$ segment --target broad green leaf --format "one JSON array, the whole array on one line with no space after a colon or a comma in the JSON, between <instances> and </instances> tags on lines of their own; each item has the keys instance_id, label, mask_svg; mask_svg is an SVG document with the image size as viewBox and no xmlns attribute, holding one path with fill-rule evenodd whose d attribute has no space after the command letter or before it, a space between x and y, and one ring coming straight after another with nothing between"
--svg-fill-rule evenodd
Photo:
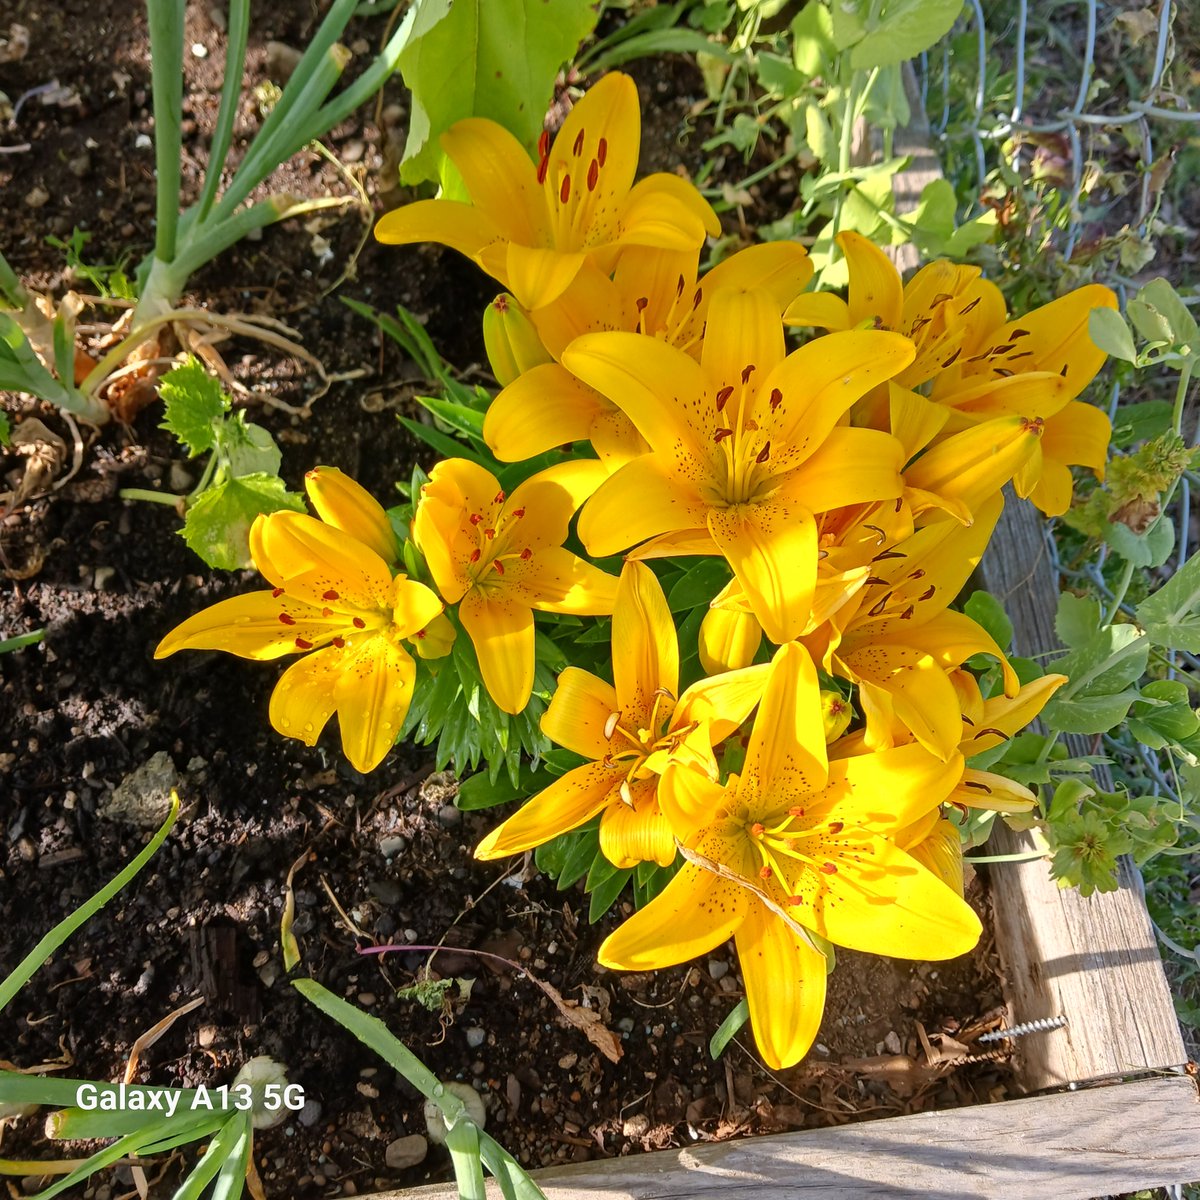
<instances>
[{"instance_id":1,"label":"broad green leaf","mask_svg":"<svg viewBox=\"0 0 1200 1200\"><path fill-rule=\"evenodd\" d=\"M217 439L219 450L225 457L230 475L241 476L256 474L277 475L282 461L282 456L272 435L263 427L246 421L244 412L238 412L233 418L225 420L218 428Z\"/></svg>"},{"instance_id":2,"label":"broad green leaf","mask_svg":"<svg viewBox=\"0 0 1200 1200\"><path fill-rule=\"evenodd\" d=\"M1083 646L1097 634L1101 626L1101 611L1099 603L1094 599L1077 596L1069 592L1062 592L1059 597L1055 621L1055 631L1062 644L1071 649Z\"/></svg>"},{"instance_id":3,"label":"broad green leaf","mask_svg":"<svg viewBox=\"0 0 1200 1200\"><path fill-rule=\"evenodd\" d=\"M258 515L285 509L301 512L305 511L302 497L288 492L281 478L264 474L252 474L231 479L205 492L188 512L181 534L191 549L209 565L218 569L235 570L252 566L248 538L251 525Z\"/></svg>"},{"instance_id":4,"label":"broad green leaf","mask_svg":"<svg viewBox=\"0 0 1200 1200\"><path fill-rule=\"evenodd\" d=\"M1127 305L1128 315L1143 338L1152 343L1161 342L1173 347L1191 346L1195 353L1200 353L1200 330L1194 317L1169 282L1161 277L1145 285Z\"/></svg>"},{"instance_id":5,"label":"broad green leaf","mask_svg":"<svg viewBox=\"0 0 1200 1200\"><path fill-rule=\"evenodd\" d=\"M1086 642L1052 665L1052 669L1066 674L1070 681L1047 703L1041 717L1049 728L1070 733L1091 734L1107 732L1120 723L1138 694L1132 687L1146 669L1150 647L1147 639L1131 624L1104 627Z\"/></svg>"},{"instance_id":6,"label":"broad green leaf","mask_svg":"<svg viewBox=\"0 0 1200 1200\"><path fill-rule=\"evenodd\" d=\"M219 381L208 373L200 361L193 356L187 362L176 367L163 378L159 390L165 408L162 426L178 438L192 457L213 449L217 440L216 424L221 421L231 405L231 399L222 391Z\"/></svg>"},{"instance_id":7,"label":"broad green leaf","mask_svg":"<svg viewBox=\"0 0 1200 1200\"><path fill-rule=\"evenodd\" d=\"M831 5L831 18L830 33L836 52L843 52L861 40L867 32L867 18L870 5L868 0L835 0Z\"/></svg>"},{"instance_id":8,"label":"broad green leaf","mask_svg":"<svg viewBox=\"0 0 1200 1200\"><path fill-rule=\"evenodd\" d=\"M1089 334L1092 341L1099 349L1112 356L1133 363L1137 362L1137 353L1131 330L1126 321L1118 311L1105 307L1098 307L1091 310L1089 317Z\"/></svg>"},{"instance_id":9,"label":"broad green leaf","mask_svg":"<svg viewBox=\"0 0 1200 1200\"><path fill-rule=\"evenodd\" d=\"M756 58L757 75L760 85L770 94L777 98L796 96L804 87L807 78L792 65L790 61L779 56L762 51Z\"/></svg>"},{"instance_id":10,"label":"broad green leaf","mask_svg":"<svg viewBox=\"0 0 1200 1200\"><path fill-rule=\"evenodd\" d=\"M1170 580L1136 608L1137 620L1155 646L1195 653L1200 652L1200 552L1192 556Z\"/></svg>"},{"instance_id":11,"label":"broad green leaf","mask_svg":"<svg viewBox=\"0 0 1200 1200\"><path fill-rule=\"evenodd\" d=\"M834 41L833 20L830 10L821 0L810 0L791 23L791 30L794 61L798 69L810 78L829 75L835 61L838 48Z\"/></svg>"},{"instance_id":12,"label":"broad green leaf","mask_svg":"<svg viewBox=\"0 0 1200 1200\"><path fill-rule=\"evenodd\" d=\"M555 76L594 28L599 13L588 0L455 0L420 0L405 18L409 31L398 65L412 96L409 130L400 172L402 181L409 184L438 179L442 153L438 139L456 122L470 116L485 116L507 128L532 154L543 127L543 119L553 95Z\"/></svg>"},{"instance_id":13,"label":"broad green leaf","mask_svg":"<svg viewBox=\"0 0 1200 1200\"><path fill-rule=\"evenodd\" d=\"M1122 449L1127 449L1137 444L1163 435L1171 429L1173 405L1167 400L1152 400L1120 407L1115 416L1112 438L1113 445ZM1095 309L1093 313L1110 310L1105 309Z\"/></svg>"},{"instance_id":14,"label":"broad green leaf","mask_svg":"<svg viewBox=\"0 0 1200 1200\"><path fill-rule=\"evenodd\" d=\"M866 22L866 34L854 42L850 57L851 67L856 70L869 70L901 63L930 48L948 33L962 10L962 0L893 0L885 4L879 20ZM834 0L835 18L838 9L849 4L848 0ZM871 6L863 0L858 0L859 11L866 13Z\"/></svg>"},{"instance_id":15,"label":"broad green leaf","mask_svg":"<svg viewBox=\"0 0 1200 1200\"><path fill-rule=\"evenodd\" d=\"M693 565L670 587L667 597L669 607L672 613L686 612L699 607L707 608L709 604L730 580L731 573L723 558L702 558Z\"/></svg>"},{"instance_id":16,"label":"broad green leaf","mask_svg":"<svg viewBox=\"0 0 1200 1200\"><path fill-rule=\"evenodd\" d=\"M837 163L838 147L836 136L823 109L814 101L807 105L805 113L805 138L814 155L822 162L828 164Z\"/></svg>"},{"instance_id":17,"label":"broad green leaf","mask_svg":"<svg viewBox=\"0 0 1200 1200\"><path fill-rule=\"evenodd\" d=\"M722 1022L710 1039L709 1046L710 1057L715 1061L720 1058L728 1044L746 1024L749 1020L749 1002L744 996Z\"/></svg>"},{"instance_id":18,"label":"broad green leaf","mask_svg":"<svg viewBox=\"0 0 1200 1200\"><path fill-rule=\"evenodd\" d=\"M964 606L965 613L983 627L1002 650L1010 646L1013 638L1013 627L1001 603L989 593L984 591L974 591Z\"/></svg>"},{"instance_id":19,"label":"broad green leaf","mask_svg":"<svg viewBox=\"0 0 1200 1200\"><path fill-rule=\"evenodd\" d=\"M1136 534L1126 525L1118 521L1111 521L1105 530L1105 542L1119 555L1137 567L1150 568L1161 566L1170 556L1175 545L1175 528L1171 521L1159 519L1145 534Z\"/></svg>"}]
</instances>

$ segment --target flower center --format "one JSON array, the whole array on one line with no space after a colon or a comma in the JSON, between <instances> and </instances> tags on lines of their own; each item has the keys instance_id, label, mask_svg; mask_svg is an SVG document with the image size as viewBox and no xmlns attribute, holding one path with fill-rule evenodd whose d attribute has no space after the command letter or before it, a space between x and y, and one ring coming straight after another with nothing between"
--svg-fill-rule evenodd
<instances>
[{"instance_id":1,"label":"flower center","mask_svg":"<svg viewBox=\"0 0 1200 1200\"><path fill-rule=\"evenodd\" d=\"M695 723L673 728L669 725L675 709L676 699L668 689L660 687L655 692L652 704L643 725L638 723L636 712L627 715L622 711L611 712L604 727L604 734L611 746L601 763L610 769L623 771L626 775L620 786L621 800L633 807L630 784L653 773L644 768L647 759L656 752L672 752L696 727Z\"/></svg>"},{"instance_id":2,"label":"flower center","mask_svg":"<svg viewBox=\"0 0 1200 1200\"><path fill-rule=\"evenodd\" d=\"M759 399L758 390L750 385L757 366L748 363L740 373L740 384L726 384L714 394L710 415L713 425L710 437L716 450L712 457L719 505L731 506L762 499L772 486L779 467L777 451L772 448L769 429L762 429L756 417L755 405ZM785 402L780 388L773 388L765 401L772 417Z\"/></svg>"},{"instance_id":3,"label":"flower center","mask_svg":"<svg viewBox=\"0 0 1200 1200\"><path fill-rule=\"evenodd\" d=\"M521 524L526 512L524 507L504 511L505 493L500 490L485 513L470 513L468 519L469 528L468 541L474 544L468 555L467 573L472 585L484 591L496 590L509 582L513 566L529 560L534 552L529 546L522 544Z\"/></svg>"},{"instance_id":4,"label":"flower center","mask_svg":"<svg viewBox=\"0 0 1200 1200\"><path fill-rule=\"evenodd\" d=\"M813 871L829 876L838 874L837 858L844 852L833 840L845 829L842 821L815 822L811 818L806 821L804 807L792 807L776 824L769 825L756 821L745 823L744 831L761 864L759 874L763 881L775 880L792 907L802 903L800 879L804 872Z\"/></svg>"}]
</instances>

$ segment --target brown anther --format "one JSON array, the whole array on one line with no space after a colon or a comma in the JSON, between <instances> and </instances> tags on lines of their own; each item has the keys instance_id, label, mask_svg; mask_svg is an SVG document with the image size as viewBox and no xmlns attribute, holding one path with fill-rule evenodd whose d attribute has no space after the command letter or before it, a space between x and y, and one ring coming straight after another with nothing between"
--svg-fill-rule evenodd
<instances>
[{"instance_id":1,"label":"brown anther","mask_svg":"<svg viewBox=\"0 0 1200 1200\"><path fill-rule=\"evenodd\" d=\"M701 288L697 288L694 294L692 307L694 312L700 305L703 298L703 292Z\"/></svg>"},{"instance_id":2,"label":"brown anther","mask_svg":"<svg viewBox=\"0 0 1200 1200\"><path fill-rule=\"evenodd\" d=\"M863 528L868 529L877 534L877 541L881 543L886 540L886 535L883 529L875 525L869 524L864 524Z\"/></svg>"},{"instance_id":3,"label":"brown anther","mask_svg":"<svg viewBox=\"0 0 1200 1200\"><path fill-rule=\"evenodd\" d=\"M647 297L640 297L634 302L639 313L643 311L648 307L649 301Z\"/></svg>"},{"instance_id":4,"label":"brown anther","mask_svg":"<svg viewBox=\"0 0 1200 1200\"><path fill-rule=\"evenodd\" d=\"M1066 378L1068 374L1068 367L1065 363L1064 366L1060 370L1060 377Z\"/></svg>"},{"instance_id":5,"label":"brown anther","mask_svg":"<svg viewBox=\"0 0 1200 1200\"><path fill-rule=\"evenodd\" d=\"M498 505L502 505L506 499L506 495L504 491L500 489L493 500L493 504Z\"/></svg>"},{"instance_id":6,"label":"brown anther","mask_svg":"<svg viewBox=\"0 0 1200 1200\"><path fill-rule=\"evenodd\" d=\"M865 581L865 586L876 585L888 586L890 582L889 580L876 576L869 576Z\"/></svg>"},{"instance_id":7,"label":"brown anther","mask_svg":"<svg viewBox=\"0 0 1200 1200\"><path fill-rule=\"evenodd\" d=\"M719 444L724 438L732 436L734 430L726 428L720 428L715 431L713 435L714 442Z\"/></svg>"},{"instance_id":8,"label":"brown anther","mask_svg":"<svg viewBox=\"0 0 1200 1200\"><path fill-rule=\"evenodd\" d=\"M755 371L756 367L754 364L749 364L741 371L741 380L743 384L747 383L752 373Z\"/></svg>"},{"instance_id":9,"label":"brown anther","mask_svg":"<svg viewBox=\"0 0 1200 1200\"><path fill-rule=\"evenodd\" d=\"M279 616L279 621L283 624L289 626L294 626L296 623L296 619L286 612L281 612Z\"/></svg>"},{"instance_id":10,"label":"brown anther","mask_svg":"<svg viewBox=\"0 0 1200 1200\"><path fill-rule=\"evenodd\" d=\"M837 874L838 869L835 863L826 861L818 868L824 873L830 875Z\"/></svg>"},{"instance_id":11,"label":"brown anther","mask_svg":"<svg viewBox=\"0 0 1200 1200\"><path fill-rule=\"evenodd\" d=\"M480 524L483 518L481 514L476 513L470 514L469 519L470 524L474 526Z\"/></svg>"},{"instance_id":12,"label":"brown anther","mask_svg":"<svg viewBox=\"0 0 1200 1200\"><path fill-rule=\"evenodd\" d=\"M1032 351L1022 351L1020 352L1007 355L1009 362L1014 361L1026 357L1034 356Z\"/></svg>"},{"instance_id":13,"label":"brown anther","mask_svg":"<svg viewBox=\"0 0 1200 1200\"><path fill-rule=\"evenodd\" d=\"M992 794L993 789L980 781L966 780L963 780L961 786L981 791L987 794Z\"/></svg>"},{"instance_id":14,"label":"brown anther","mask_svg":"<svg viewBox=\"0 0 1200 1200\"><path fill-rule=\"evenodd\" d=\"M950 293L937 293L930 302L933 305L939 305L954 298Z\"/></svg>"},{"instance_id":15,"label":"brown anther","mask_svg":"<svg viewBox=\"0 0 1200 1200\"><path fill-rule=\"evenodd\" d=\"M730 384L718 390L715 397L715 404L718 412L722 411L725 405L732 394L734 389Z\"/></svg>"},{"instance_id":16,"label":"brown anther","mask_svg":"<svg viewBox=\"0 0 1200 1200\"><path fill-rule=\"evenodd\" d=\"M757 838L762 837L765 832L765 826L759 822L754 822L750 831L753 836Z\"/></svg>"},{"instance_id":17,"label":"brown anther","mask_svg":"<svg viewBox=\"0 0 1200 1200\"><path fill-rule=\"evenodd\" d=\"M273 598L278 598L284 594L284 590L281 586L273 589L272 594Z\"/></svg>"},{"instance_id":18,"label":"brown anther","mask_svg":"<svg viewBox=\"0 0 1200 1200\"><path fill-rule=\"evenodd\" d=\"M579 157L582 153L585 137L584 131L581 127L573 144L572 150L574 157Z\"/></svg>"},{"instance_id":19,"label":"brown anther","mask_svg":"<svg viewBox=\"0 0 1200 1200\"><path fill-rule=\"evenodd\" d=\"M868 616L876 616L880 615L887 605L891 598L892 593L888 592L868 611Z\"/></svg>"},{"instance_id":20,"label":"brown anther","mask_svg":"<svg viewBox=\"0 0 1200 1200\"><path fill-rule=\"evenodd\" d=\"M960 312L963 316L969 313L981 302L981 297L977 297L961 309Z\"/></svg>"},{"instance_id":21,"label":"brown anther","mask_svg":"<svg viewBox=\"0 0 1200 1200\"><path fill-rule=\"evenodd\" d=\"M960 346L953 353L942 365L943 369L948 368L956 361L961 354L962 350Z\"/></svg>"},{"instance_id":22,"label":"brown anther","mask_svg":"<svg viewBox=\"0 0 1200 1200\"><path fill-rule=\"evenodd\" d=\"M529 560L532 556L532 549L526 546L521 552L519 557L523 560Z\"/></svg>"},{"instance_id":23,"label":"brown anther","mask_svg":"<svg viewBox=\"0 0 1200 1200\"><path fill-rule=\"evenodd\" d=\"M479 561L481 557L481 551L479 548L475 548L470 555L469 562L473 564Z\"/></svg>"},{"instance_id":24,"label":"brown anther","mask_svg":"<svg viewBox=\"0 0 1200 1200\"><path fill-rule=\"evenodd\" d=\"M311 650L314 644L300 637L296 637L294 643L297 649L304 650Z\"/></svg>"},{"instance_id":25,"label":"brown anther","mask_svg":"<svg viewBox=\"0 0 1200 1200\"><path fill-rule=\"evenodd\" d=\"M923 568L916 568L906 577L914 580L922 578L925 576L926 572Z\"/></svg>"},{"instance_id":26,"label":"brown anther","mask_svg":"<svg viewBox=\"0 0 1200 1200\"><path fill-rule=\"evenodd\" d=\"M599 165L596 159L592 159L589 165L586 177L586 184L589 192L594 192L598 184L599 170Z\"/></svg>"},{"instance_id":27,"label":"brown anther","mask_svg":"<svg viewBox=\"0 0 1200 1200\"><path fill-rule=\"evenodd\" d=\"M975 740L985 735L990 734L998 736L1005 740L1009 739L1010 735L1000 729L992 727L987 727L980 729L974 736Z\"/></svg>"},{"instance_id":28,"label":"brown anther","mask_svg":"<svg viewBox=\"0 0 1200 1200\"><path fill-rule=\"evenodd\" d=\"M494 559L491 564L494 570L499 574L503 576L505 572L502 562L498 559Z\"/></svg>"},{"instance_id":29,"label":"brown anther","mask_svg":"<svg viewBox=\"0 0 1200 1200\"><path fill-rule=\"evenodd\" d=\"M909 605L904 611L900 613L899 618L901 620L910 620L913 618L915 611L915 606Z\"/></svg>"},{"instance_id":30,"label":"brown anther","mask_svg":"<svg viewBox=\"0 0 1200 1200\"><path fill-rule=\"evenodd\" d=\"M764 880L769 880L771 877L773 872L770 866L765 865L760 868L759 875Z\"/></svg>"},{"instance_id":31,"label":"brown anther","mask_svg":"<svg viewBox=\"0 0 1200 1200\"><path fill-rule=\"evenodd\" d=\"M919 601L924 601L933 597L937 590L936 585L932 585L916 599Z\"/></svg>"},{"instance_id":32,"label":"brown anther","mask_svg":"<svg viewBox=\"0 0 1200 1200\"><path fill-rule=\"evenodd\" d=\"M345 639L340 636L335 636L332 640L332 645L335 647L340 649L345 647Z\"/></svg>"},{"instance_id":33,"label":"brown anther","mask_svg":"<svg viewBox=\"0 0 1200 1200\"><path fill-rule=\"evenodd\" d=\"M973 727L974 725L974 721L970 717L965 714L962 714L962 720L967 724Z\"/></svg>"},{"instance_id":34,"label":"brown anther","mask_svg":"<svg viewBox=\"0 0 1200 1200\"><path fill-rule=\"evenodd\" d=\"M830 823L828 830L831 835L837 835L844 829L844 822L839 821L835 821Z\"/></svg>"},{"instance_id":35,"label":"brown anther","mask_svg":"<svg viewBox=\"0 0 1200 1200\"><path fill-rule=\"evenodd\" d=\"M419 640L424 640L427 636L427 631L423 629L418 631L412 636Z\"/></svg>"},{"instance_id":36,"label":"brown anther","mask_svg":"<svg viewBox=\"0 0 1200 1200\"><path fill-rule=\"evenodd\" d=\"M996 375L1002 378L1010 378L1016 373L1010 369L995 367L993 369Z\"/></svg>"},{"instance_id":37,"label":"brown anther","mask_svg":"<svg viewBox=\"0 0 1200 1200\"><path fill-rule=\"evenodd\" d=\"M769 459L770 453L770 442L768 441L756 457L756 463L761 464L765 463Z\"/></svg>"},{"instance_id":38,"label":"brown anther","mask_svg":"<svg viewBox=\"0 0 1200 1200\"><path fill-rule=\"evenodd\" d=\"M562 180L559 193L560 203L565 204L568 202L571 189L571 180L569 175L565 175Z\"/></svg>"},{"instance_id":39,"label":"brown anther","mask_svg":"<svg viewBox=\"0 0 1200 1200\"><path fill-rule=\"evenodd\" d=\"M622 714L618 711L610 714L606 720L604 727L604 736L608 741L613 737Z\"/></svg>"},{"instance_id":40,"label":"brown anther","mask_svg":"<svg viewBox=\"0 0 1200 1200\"><path fill-rule=\"evenodd\" d=\"M1030 336L1030 331L1025 329L1015 329L1009 332L1010 339L1014 340L1025 337Z\"/></svg>"},{"instance_id":41,"label":"brown anther","mask_svg":"<svg viewBox=\"0 0 1200 1200\"><path fill-rule=\"evenodd\" d=\"M607 155L607 140L603 137L601 137L598 144L597 153L597 158L600 166L603 167L605 163Z\"/></svg>"},{"instance_id":42,"label":"brown anther","mask_svg":"<svg viewBox=\"0 0 1200 1200\"><path fill-rule=\"evenodd\" d=\"M686 285L684 276L680 274L677 280L676 290L677 298L681 298Z\"/></svg>"},{"instance_id":43,"label":"brown anther","mask_svg":"<svg viewBox=\"0 0 1200 1200\"><path fill-rule=\"evenodd\" d=\"M361 630L366 628L366 623L364 619L356 616L351 620L354 627Z\"/></svg>"},{"instance_id":44,"label":"brown anther","mask_svg":"<svg viewBox=\"0 0 1200 1200\"><path fill-rule=\"evenodd\" d=\"M769 399L769 405L772 412L776 411L779 406L783 401L783 396L782 391L778 388L774 388L771 393Z\"/></svg>"},{"instance_id":45,"label":"brown anther","mask_svg":"<svg viewBox=\"0 0 1200 1200\"><path fill-rule=\"evenodd\" d=\"M322 598L328 601L337 601L340 597L337 591L333 589L328 589L322 594Z\"/></svg>"},{"instance_id":46,"label":"brown anther","mask_svg":"<svg viewBox=\"0 0 1200 1200\"><path fill-rule=\"evenodd\" d=\"M888 550L875 555L872 561L875 562L891 559L907 557L906 553L895 550Z\"/></svg>"},{"instance_id":47,"label":"brown anther","mask_svg":"<svg viewBox=\"0 0 1200 1200\"><path fill-rule=\"evenodd\" d=\"M501 314L507 313L508 309L508 297L504 294L499 294L492 303L492 306L495 311Z\"/></svg>"}]
</instances>

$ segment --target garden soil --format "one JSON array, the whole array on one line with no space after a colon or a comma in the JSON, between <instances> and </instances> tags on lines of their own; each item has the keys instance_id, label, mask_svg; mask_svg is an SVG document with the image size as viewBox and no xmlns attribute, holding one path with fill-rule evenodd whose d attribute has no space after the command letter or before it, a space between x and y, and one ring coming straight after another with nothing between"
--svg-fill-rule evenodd
<instances>
[{"instance_id":1,"label":"garden soil","mask_svg":"<svg viewBox=\"0 0 1200 1200\"><path fill-rule=\"evenodd\" d=\"M0 974L128 861L149 837L112 798L126 779L148 768L177 783L185 808L175 833L139 878L78 933L0 1016L0 1060L75 1077L120 1080L138 1037L196 996L203 1000L138 1055L134 1081L176 1086L226 1083L250 1056L273 1055L304 1090L305 1108L255 1139L255 1157L268 1197L348 1196L449 1177L448 1156L435 1146L419 1165L390 1169L388 1145L426 1129L415 1091L291 989L280 959L279 922L292 864L304 972L381 1019L442 1078L469 1081L484 1097L490 1130L526 1165L537 1166L1004 1098L1010 1077L998 1057L954 1065L999 1018L1000 989L989 935L973 957L929 966L840 953L817 1046L798 1068L772 1073L758 1061L746 1030L714 1062L708 1040L742 995L736 960L728 946L702 961L654 974L615 974L597 966L594 952L628 907L590 927L579 889L559 892L526 861L478 864L470 853L497 815L459 812L449 778L435 775L427 751L401 746L368 778L346 764L332 728L313 750L271 732L265 711L278 669L214 654L152 660L157 640L193 611L256 586L253 574L210 572L184 546L172 506L121 500L118 489L188 490L198 470L158 426L157 405L98 434L83 430L78 469L71 473L74 433L55 411L6 396L19 419L41 419L67 448L39 495L0 511L0 637L44 627L43 643L0 657ZM486 381L478 318L495 287L449 251L358 245L370 219L406 198L381 182L395 176L404 93L399 87L333 132L325 145L366 186L374 204L289 221L225 255L191 282L190 299L221 312L266 314L288 323L336 381L321 396L309 365L249 340L219 347L237 378L269 399L248 406L279 440L290 487L318 462L343 468L385 501L416 459L430 465L396 418L415 414L421 372L338 297L412 309L463 377ZM58 293L73 283L45 236L90 232L83 260L110 263L152 241L153 173L147 44L141 7L107 0L14 0L4 15L31 31L27 54L0 66L0 89L14 106L27 91L58 80L0 125L0 160L4 253L31 286ZM644 106L643 169L695 168L703 155L693 113L704 92L698 72L680 60L655 60L635 67ZM216 106L224 47L220 21L203 5L189 6L184 173L194 195ZM302 46L314 29L312 5L257 3L246 82L258 83L287 56L267 43ZM280 171L274 186L303 195L354 195L337 166L306 152ZM534 977L593 1012L620 1052L613 1062L561 1015ZM32 1119L0 1132L0 1157L55 1156ZM754 224L783 212L795 183L786 178L739 198ZM76 1194L101 1199L138 1193L128 1165ZM360 63L380 40L386 18L356 22L347 36ZM431 1011L403 992L426 970L449 983ZM150 1197L169 1196L184 1161L146 1165ZM367 957L359 949L384 942L445 948ZM28 461L10 455L0 491L19 486ZM259 120L251 100L238 123L243 134ZM968 896L982 912L987 899L977 879ZM7 1185L13 1196L35 1189L30 1177ZM737 160L722 167L731 182L746 168Z\"/></svg>"}]
</instances>

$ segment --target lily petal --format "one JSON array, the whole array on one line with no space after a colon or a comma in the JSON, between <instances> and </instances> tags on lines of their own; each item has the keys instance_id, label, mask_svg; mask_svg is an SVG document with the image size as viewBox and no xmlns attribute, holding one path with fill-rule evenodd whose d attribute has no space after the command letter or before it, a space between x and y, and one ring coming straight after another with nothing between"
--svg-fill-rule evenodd
<instances>
[{"instance_id":1,"label":"lily petal","mask_svg":"<svg viewBox=\"0 0 1200 1200\"><path fill-rule=\"evenodd\" d=\"M647 455L627 463L598 488L580 514L578 528L580 538L592 557L607 557L663 533L704 528L707 509L692 486L653 460L655 456Z\"/></svg>"},{"instance_id":2,"label":"lily petal","mask_svg":"<svg viewBox=\"0 0 1200 1200\"><path fill-rule=\"evenodd\" d=\"M619 708L639 721L649 714L656 691L663 689L673 701L678 697L678 646L674 622L658 579L648 566L630 561L622 569L612 621L612 654L614 683Z\"/></svg>"},{"instance_id":3,"label":"lily petal","mask_svg":"<svg viewBox=\"0 0 1200 1200\"><path fill-rule=\"evenodd\" d=\"M681 697L671 723L673 729L699 722L708 726L711 744L716 745L732 734L747 718L761 698L771 672L771 665L765 663L727 672L692 684Z\"/></svg>"},{"instance_id":4,"label":"lily petal","mask_svg":"<svg viewBox=\"0 0 1200 1200\"><path fill-rule=\"evenodd\" d=\"M609 804L602 815L599 833L600 848L605 857L617 868L626 869L644 862L654 862L663 867L671 866L677 854L673 833L656 800L657 779L636 781L630 788L632 807L624 802Z\"/></svg>"},{"instance_id":5,"label":"lily petal","mask_svg":"<svg viewBox=\"0 0 1200 1200\"><path fill-rule=\"evenodd\" d=\"M603 730L611 714L619 709L616 692L612 685L580 668L569 666L559 675L556 689L540 723L541 731L555 743L588 759L599 760L609 751L609 741Z\"/></svg>"},{"instance_id":6,"label":"lily petal","mask_svg":"<svg viewBox=\"0 0 1200 1200\"><path fill-rule=\"evenodd\" d=\"M511 596L489 597L473 589L459 603L459 616L475 648L484 684L497 706L507 713L516 714L524 709L531 694L535 670L535 633L531 609Z\"/></svg>"},{"instance_id":7,"label":"lily petal","mask_svg":"<svg viewBox=\"0 0 1200 1200\"><path fill-rule=\"evenodd\" d=\"M334 687L343 751L356 770L366 774L379 765L394 746L412 699L416 668L412 658L395 639L384 635L361 640L340 666Z\"/></svg>"},{"instance_id":8,"label":"lily petal","mask_svg":"<svg viewBox=\"0 0 1200 1200\"><path fill-rule=\"evenodd\" d=\"M837 235L836 241L845 255L849 271L848 303L850 327L873 323L883 329L900 331L904 297L900 275L892 261L868 239L850 230Z\"/></svg>"},{"instance_id":9,"label":"lily petal","mask_svg":"<svg viewBox=\"0 0 1200 1200\"><path fill-rule=\"evenodd\" d=\"M336 680L352 651L331 646L306 655L290 666L279 679L270 699L269 716L272 727L283 736L297 738L309 746L315 745L336 708L334 689Z\"/></svg>"},{"instance_id":10,"label":"lily petal","mask_svg":"<svg viewBox=\"0 0 1200 1200\"><path fill-rule=\"evenodd\" d=\"M707 329L702 345L701 364L711 383L721 387L728 385L738 386L746 371L758 371L761 379L783 360L785 352L783 328L774 298L764 290L739 291L723 289L713 293L710 301Z\"/></svg>"},{"instance_id":11,"label":"lily petal","mask_svg":"<svg viewBox=\"0 0 1200 1200\"><path fill-rule=\"evenodd\" d=\"M598 415L609 409L609 403L594 390L576 379L559 364L551 363L535 367L521 375L501 391L492 402L484 419L483 436L492 452L503 462L522 461L569 443L589 440L592 423Z\"/></svg>"},{"instance_id":12,"label":"lily petal","mask_svg":"<svg viewBox=\"0 0 1200 1200\"><path fill-rule=\"evenodd\" d=\"M850 505L899 498L903 489L903 481L900 473L904 460L904 451L899 441L889 433L868 429L838 427L831 430L819 447L785 477L781 491L811 512L819 513Z\"/></svg>"},{"instance_id":13,"label":"lily petal","mask_svg":"<svg viewBox=\"0 0 1200 1200\"><path fill-rule=\"evenodd\" d=\"M471 205L454 201L436 199L413 202L385 214L377 223L374 232L377 240L386 244L436 243L447 246L478 262L486 248L500 241L502 235L495 223L488 215Z\"/></svg>"}]
</instances>

